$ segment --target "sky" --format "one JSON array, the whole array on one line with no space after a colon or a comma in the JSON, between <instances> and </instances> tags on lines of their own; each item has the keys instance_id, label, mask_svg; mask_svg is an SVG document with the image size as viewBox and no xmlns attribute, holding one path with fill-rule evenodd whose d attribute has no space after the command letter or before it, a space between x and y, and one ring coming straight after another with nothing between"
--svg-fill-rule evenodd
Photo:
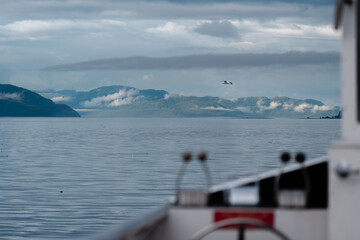
<instances>
[{"instance_id":1,"label":"sky","mask_svg":"<svg viewBox=\"0 0 360 240\"><path fill-rule=\"evenodd\" d=\"M122 85L145 89L149 88L165 90L173 94L204 96L216 96L228 99L251 96L285 96L302 99L309 98L320 100L329 105L340 105L340 31L335 31L333 26L335 1L331 0L244 1L218 0L129 1L101 0L0 0L0 83L8 83L33 90L55 89L74 89L80 91L88 90L102 86ZM232 81L232 85L222 85L223 80Z\"/></svg>"}]
</instances>

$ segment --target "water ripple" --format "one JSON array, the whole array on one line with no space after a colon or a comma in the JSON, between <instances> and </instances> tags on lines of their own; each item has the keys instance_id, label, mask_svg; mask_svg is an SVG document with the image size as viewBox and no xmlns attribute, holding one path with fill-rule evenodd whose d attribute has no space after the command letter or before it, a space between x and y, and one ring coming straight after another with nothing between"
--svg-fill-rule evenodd
<instances>
[{"instance_id":1,"label":"water ripple","mask_svg":"<svg viewBox=\"0 0 360 240\"><path fill-rule=\"evenodd\" d=\"M209 154L209 165L215 184L278 167L278 153L285 150L306 152L309 157L318 157L325 154L330 140L340 138L340 120L330 120L269 119L265 120L223 119L116 119L5 118L0 120L0 237L7 239L72 239L89 235L107 229L117 223L122 223L164 203L173 192L175 177L181 163L180 154L186 150L194 151L207 150ZM183 180L183 185L193 188L205 187L204 177L198 162L192 162Z\"/></svg>"}]
</instances>

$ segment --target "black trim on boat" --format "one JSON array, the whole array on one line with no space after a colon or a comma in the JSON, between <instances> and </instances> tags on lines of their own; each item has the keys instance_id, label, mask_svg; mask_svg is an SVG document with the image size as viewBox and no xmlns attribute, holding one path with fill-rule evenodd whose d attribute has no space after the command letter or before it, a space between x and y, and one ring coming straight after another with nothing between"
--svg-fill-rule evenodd
<instances>
[{"instance_id":1,"label":"black trim on boat","mask_svg":"<svg viewBox=\"0 0 360 240\"><path fill-rule=\"evenodd\" d=\"M309 178L310 186L306 207L306 208L319 209L328 208L328 162L326 160L306 165L306 170ZM259 202L255 207L277 207L274 187L277 175L276 172L273 171L264 177L260 177L257 181L257 177L251 178L253 179L235 186L230 186L233 188L247 186L255 186L256 183L259 188ZM283 173L280 188L290 190L303 189L305 184L303 176L303 169L296 167ZM214 191L209 194L208 206L225 207L230 205L226 201L226 191L229 190L226 188Z\"/></svg>"}]
</instances>

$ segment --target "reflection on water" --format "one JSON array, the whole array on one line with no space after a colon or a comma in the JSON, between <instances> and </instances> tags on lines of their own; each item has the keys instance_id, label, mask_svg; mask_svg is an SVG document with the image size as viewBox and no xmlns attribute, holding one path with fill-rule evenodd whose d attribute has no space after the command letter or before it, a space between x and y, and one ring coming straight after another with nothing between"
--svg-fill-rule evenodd
<instances>
[{"instance_id":1,"label":"reflection on water","mask_svg":"<svg viewBox=\"0 0 360 240\"><path fill-rule=\"evenodd\" d=\"M116 119L6 118L1 118L0 123L0 236L7 239L49 239L56 238L71 239L107 229L115 224L136 217L149 210L164 203L173 192L176 174L180 164L180 154L186 150L197 152L205 149L209 155L209 164L214 183L218 183L277 167L279 152L285 150L293 152L304 151L311 159L325 154L329 141L340 138L340 120L270 119L265 120L235 119L136 119L126 118ZM198 162L191 163L183 181L183 186L202 187L206 184Z\"/></svg>"}]
</instances>

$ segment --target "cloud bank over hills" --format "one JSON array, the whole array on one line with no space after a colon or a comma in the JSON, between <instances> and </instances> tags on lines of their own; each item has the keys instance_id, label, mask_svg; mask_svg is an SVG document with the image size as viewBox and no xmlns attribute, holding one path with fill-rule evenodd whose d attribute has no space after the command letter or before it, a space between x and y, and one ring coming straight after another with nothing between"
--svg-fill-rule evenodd
<instances>
[{"instance_id":1,"label":"cloud bank over hills","mask_svg":"<svg viewBox=\"0 0 360 240\"><path fill-rule=\"evenodd\" d=\"M64 92L48 91L39 91L40 94L51 99L56 102L65 103L81 112L84 116L109 117L245 117L262 118L275 117L298 118L318 118L328 116L337 116L341 107L331 107L317 100L311 99L302 100L285 97L246 97L229 100L217 97L205 96L206 97L186 96L175 94L174 95L162 90L147 89L143 90L131 87L123 86L107 86L84 92L76 92L68 91L73 94L64 94Z\"/></svg>"}]
</instances>

